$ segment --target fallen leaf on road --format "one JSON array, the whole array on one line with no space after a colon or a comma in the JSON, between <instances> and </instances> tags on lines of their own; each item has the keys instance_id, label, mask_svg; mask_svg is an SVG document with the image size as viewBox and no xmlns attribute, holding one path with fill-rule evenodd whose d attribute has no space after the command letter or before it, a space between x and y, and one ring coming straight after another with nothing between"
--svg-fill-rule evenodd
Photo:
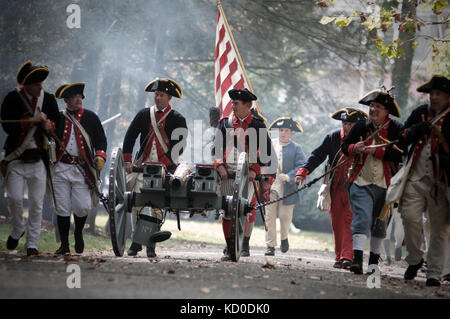
<instances>
[{"instance_id":1,"label":"fallen leaf on road","mask_svg":"<svg viewBox=\"0 0 450 319\"><path fill-rule=\"evenodd\" d=\"M320 295L325 295L325 291L321 290L320 293Z\"/></svg>"},{"instance_id":2,"label":"fallen leaf on road","mask_svg":"<svg viewBox=\"0 0 450 319\"><path fill-rule=\"evenodd\" d=\"M299 258L296 260L301 261L302 261L302 258Z\"/></svg>"},{"instance_id":3,"label":"fallen leaf on road","mask_svg":"<svg viewBox=\"0 0 450 319\"><path fill-rule=\"evenodd\" d=\"M78 261L78 258L76 257L71 256L70 254L65 254L63 257L64 262L67 262L65 263L73 261L76 262Z\"/></svg>"},{"instance_id":4,"label":"fallen leaf on road","mask_svg":"<svg viewBox=\"0 0 450 319\"><path fill-rule=\"evenodd\" d=\"M301 284L295 281L293 279L290 283L293 285L299 285Z\"/></svg>"},{"instance_id":5,"label":"fallen leaf on road","mask_svg":"<svg viewBox=\"0 0 450 319\"><path fill-rule=\"evenodd\" d=\"M199 290L202 292L206 294L208 294L212 291L210 289L206 287L203 287Z\"/></svg>"},{"instance_id":6,"label":"fallen leaf on road","mask_svg":"<svg viewBox=\"0 0 450 319\"><path fill-rule=\"evenodd\" d=\"M320 276L310 276L310 279L315 280L322 280L322 277Z\"/></svg>"},{"instance_id":7,"label":"fallen leaf on road","mask_svg":"<svg viewBox=\"0 0 450 319\"><path fill-rule=\"evenodd\" d=\"M232 288L239 288L239 285L237 284L232 284Z\"/></svg>"},{"instance_id":8,"label":"fallen leaf on road","mask_svg":"<svg viewBox=\"0 0 450 319\"><path fill-rule=\"evenodd\" d=\"M261 267L264 268L271 269L275 269L276 268L275 265L268 263L270 262L265 262L267 263Z\"/></svg>"},{"instance_id":9,"label":"fallen leaf on road","mask_svg":"<svg viewBox=\"0 0 450 319\"><path fill-rule=\"evenodd\" d=\"M169 274L174 274L175 272L175 270L171 269L169 269L169 271L168 269L166 273Z\"/></svg>"},{"instance_id":10,"label":"fallen leaf on road","mask_svg":"<svg viewBox=\"0 0 450 319\"><path fill-rule=\"evenodd\" d=\"M245 274L244 278L248 279L252 279L255 277L246 275Z\"/></svg>"}]
</instances>

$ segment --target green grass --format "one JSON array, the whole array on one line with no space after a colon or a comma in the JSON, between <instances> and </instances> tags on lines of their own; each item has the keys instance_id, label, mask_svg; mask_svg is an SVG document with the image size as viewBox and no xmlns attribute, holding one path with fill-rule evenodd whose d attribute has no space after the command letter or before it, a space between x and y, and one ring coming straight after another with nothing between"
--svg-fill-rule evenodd
<instances>
[{"instance_id":1,"label":"green grass","mask_svg":"<svg viewBox=\"0 0 450 319\"><path fill-rule=\"evenodd\" d=\"M189 220L181 220L181 231L178 230L176 220L172 219L166 219L163 230L167 230L172 232L172 238L164 244L169 245L192 243L198 243L224 245L224 240L221 223L217 221L213 222L204 222ZM332 234L303 231L298 234L289 233L290 248L301 249L326 250L333 251L334 247ZM112 250L111 239L105 235L95 236L84 232L85 249L93 251ZM52 253L58 249L59 245L56 241L53 229L50 226L42 227L39 243L39 251ZM251 246L261 247L265 247L265 230L261 227L255 227L250 242ZM5 218L0 221L0 251L6 251L6 241L10 233L10 225L6 223ZM108 218L106 215L98 215L96 219L96 225L102 234ZM25 238L22 238L17 248L18 251L24 252L24 248ZM71 231L69 239L71 246L71 251L74 251L74 243L73 232ZM278 245L280 244L279 231L277 235ZM126 246L128 248L132 241L128 240Z\"/></svg>"},{"instance_id":2,"label":"green grass","mask_svg":"<svg viewBox=\"0 0 450 319\"><path fill-rule=\"evenodd\" d=\"M221 223L217 221L213 222L205 222L190 220L181 220L181 231L178 230L176 220L172 219L166 219L162 229L173 232L170 241L181 242L189 242L213 244L223 245L225 241L223 235L222 227ZM298 234L289 233L289 239L290 247L297 249L328 250L334 251L334 244L332 234L303 231ZM250 245L258 247L265 247L265 231L263 227L255 227L251 236ZM108 217L99 215L96 219L96 226L103 227L106 225ZM278 231L277 236L278 245L280 244L279 233Z\"/></svg>"}]
</instances>

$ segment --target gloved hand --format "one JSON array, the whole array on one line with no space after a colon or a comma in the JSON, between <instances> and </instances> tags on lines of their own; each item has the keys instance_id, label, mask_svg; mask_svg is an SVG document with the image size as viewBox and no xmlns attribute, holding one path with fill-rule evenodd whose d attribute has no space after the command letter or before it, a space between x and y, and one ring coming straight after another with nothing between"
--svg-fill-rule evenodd
<instances>
[{"instance_id":1,"label":"gloved hand","mask_svg":"<svg viewBox=\"0 0 450 319\"><path fill-rule=\"evenodd\" d=\"M431 132L431 125L429 122L423 121L418 123L414 124L409 128L407 132L407 136L408 142L414 142L421 138L423 136Z\"/></svg>"},{"instance_id":2,"label":"gloved hand","mask_svg":"<svg viewBox=\"0 0 450 319\"><path fill-rule=\"evenodd\" d=\"M290 181L290 177L287 174L281 173L278 175L278 179L279 178L281 182L286 182Z\"/></svg>"},{"instance_id":3,"label":"gloved hand","mask_svg":"<svg viewBox=\"0 0 450 319\"><path fill-rule=\"evenodd\" d=\"M103 168L105 164L105 159L103 157L99 156L95 156L94 159L94 165L95 169L98 169L96 170L101 171Z\"/></svg>"}]
</instances>

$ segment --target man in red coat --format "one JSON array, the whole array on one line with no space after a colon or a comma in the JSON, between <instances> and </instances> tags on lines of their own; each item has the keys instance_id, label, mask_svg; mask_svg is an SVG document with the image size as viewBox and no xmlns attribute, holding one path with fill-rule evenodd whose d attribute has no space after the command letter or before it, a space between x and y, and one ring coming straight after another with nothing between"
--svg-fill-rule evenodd
<instances>
[{"instance_id":1,"label":"man in red coat","mask_svg":"<svg viewBox=\"0 0 450 319\"><path fill-rule=\"evenodd\" d=\"M335 259L334 268L341 268L348 269L352 263L353 257L353 250L352 235L350 227L352 222L352 213L347 191L344 186L346 183L348 175L348 170L352 163L350 159L343 165L338 167L331 175L331 183L330 194L331 198L329 210L334 237L335 245ZM330 169L348 158L342 154L340 149L344 139L349 133L353 126L359 121L364 121L367 117L366 113L356 108L346 107L335 112L330 116L334 119L342 121L342 127L327 134L319 147L312 151L310 156L302 167L297 172L296 180L297 185L302 184L308 175L313 172L328 156L328 164L325 169Z\"/></svg>"}]
</instances>

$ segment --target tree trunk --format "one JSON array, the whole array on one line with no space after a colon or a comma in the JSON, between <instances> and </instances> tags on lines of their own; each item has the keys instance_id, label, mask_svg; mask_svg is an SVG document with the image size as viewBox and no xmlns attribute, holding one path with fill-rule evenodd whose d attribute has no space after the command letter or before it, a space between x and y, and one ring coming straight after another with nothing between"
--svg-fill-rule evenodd
<instances>
[{"instance_id":1,"label":"tree trunk","mask_svg":"<svg viewBox=\"0 0 450 319\"><path fill-rule=\"evenodd\" d=\"M404 49L405 53L401 58L395 60L395 61L392 73L392 83L395 87L394 93L398 104L401 110L405 110L407 108L411 75L412 62L414 54L414 50L412 46L414 35L415 37L415 31L411 33L400 31L399 40L405 44L400 47ZM402 0L402 16L406 17L410 11L414 17L416 14L416 8L414 4L408 0Z\"/></svg>"}]
</instances>

